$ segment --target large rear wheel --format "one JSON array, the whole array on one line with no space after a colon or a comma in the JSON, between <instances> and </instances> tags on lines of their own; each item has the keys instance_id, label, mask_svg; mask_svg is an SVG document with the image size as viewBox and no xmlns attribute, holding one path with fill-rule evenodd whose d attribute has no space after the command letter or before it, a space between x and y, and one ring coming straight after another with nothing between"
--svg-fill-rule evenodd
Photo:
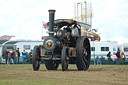
<instances>
[{"instance_id":1,"label":"large rear wheel","mask_svg":"<svg viewBox=\"0 0 128 85\"><path fill-rule=\"evenodd\" d=\"M33 69L34 71L38 71L40 67L40 50L39 46L35 46L33 50L32 59Z\"/></svg>"},{"instance_id":2,"label":"large rear wheel","mask_svg":"<svg viewBox=\"0 0 128 85\"><path fill-rule=\"evenodd\" d=\"M77 69L80 70L87 70L89 68L91 55L90 44L89 39L85 36L81 37L80 36L77 40L76 48L77 50L77 57L76 61Z\"/></svg>"}]
</instances>

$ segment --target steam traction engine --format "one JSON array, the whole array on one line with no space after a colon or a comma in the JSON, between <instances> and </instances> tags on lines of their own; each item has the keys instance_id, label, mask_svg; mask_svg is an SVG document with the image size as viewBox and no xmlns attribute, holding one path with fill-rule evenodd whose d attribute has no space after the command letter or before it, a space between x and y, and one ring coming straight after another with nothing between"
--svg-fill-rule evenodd
<instances>
[{"instance_id":1,"label":"steam traction engine","mask_svg":"<svg viewBox=\"0 0 128 85\"><path fill-rule=\"evenodd\" d=\"M48 70L57 70L58 67L61 62L62 70L64 71L68 70L68 66L70 59L73 59L75 62L78 70L87 70L89 68L90 62L91 53L90 48L90 43L88 38L85 34L85 36L81 36L81 26L79 24L80 22L75 21L71 19L62 19L54 20L54 18L55 10L49 10L49 22L47 24L49 27L49 35L48 37L44 39L43 45L37 46L34 47L33 52L32 60L33 68L34 71L38 71L40 67L40 62L43 61L45 62L45 65Z\"/></svg>"}]
</instances>

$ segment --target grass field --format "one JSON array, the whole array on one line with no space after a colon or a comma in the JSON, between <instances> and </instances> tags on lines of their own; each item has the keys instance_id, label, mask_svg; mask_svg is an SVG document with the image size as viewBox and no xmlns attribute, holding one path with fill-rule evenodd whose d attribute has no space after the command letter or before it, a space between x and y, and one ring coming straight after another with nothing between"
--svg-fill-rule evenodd
<instances>
[{"instance_id":1,"label":"grass field","mask_svg":"<svg viewBox=\"0 0 128 85\"><path fill-rule=\"evenodd\" d=\"M98 66L91 65L88 71L77 71L77 69L75 65L69 65L69 71L67 71L63 72L61 69L61 65L60 65L58 70L56 71L50 71L46 70L45 66L43 65L41 65L41 67L39 71L33 71L32 66L33 65L5 65L1 64L0 67L0 85L128 85L128 67L127 65L121 66L123 65L96 65Z\"/></svg>"}]
</instances>

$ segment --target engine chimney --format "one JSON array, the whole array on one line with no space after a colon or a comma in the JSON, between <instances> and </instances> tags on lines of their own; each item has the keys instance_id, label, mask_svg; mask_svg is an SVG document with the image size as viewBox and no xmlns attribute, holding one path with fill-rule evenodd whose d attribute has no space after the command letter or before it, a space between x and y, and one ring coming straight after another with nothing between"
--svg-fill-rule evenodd
<instances>
[{"instance_id":1,"label":"engine chimney","mask_svg":"<svg viewBox=\"0 0 128 85\"><path fill-rule=\"evenodd\" d=\"M54 27L54 18L55 10L48 10L49 14L49 36L53 36L55 34L53 33Z\"/></svg>"}]
</instances>

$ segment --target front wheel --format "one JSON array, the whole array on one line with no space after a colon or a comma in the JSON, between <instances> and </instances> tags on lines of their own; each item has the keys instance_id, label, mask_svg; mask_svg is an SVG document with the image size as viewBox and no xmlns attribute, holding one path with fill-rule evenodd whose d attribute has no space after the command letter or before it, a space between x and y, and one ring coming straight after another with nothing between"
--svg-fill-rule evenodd
<instances>
[{"instance_id":1,"label":"front wheel","mask_svg":"<svg viewBox=\"0 0 128 85\"><path fill-rule=\"evenodd\" d=\"M40 50L39 46L35 46L33 50L32 59L33 69L34 71L38 71L40 67Z\"/></svg>"},{"instance_id":2,"label":"front wheel","mask_svg":"<svg viewBox=\"0 0 128 85\"><path fill-rule=\"evenodd\" d=\"M45 62L45 66L47 69L48 70L57 70L59 66L59 62L57 61L50 60L46 60Z\"/></svg>"},{"instance_id":3,"label":"front wheel","mask_svg":"<svg viewBox=\"0 0 128 85\"><path fill-rule=\"evenodd\" d=\"M63 48L61 54L61 60L62 70L64 71L68 70L69 58L67 56L67 46L63 46Z\"/></svg>"}]
</instances>

